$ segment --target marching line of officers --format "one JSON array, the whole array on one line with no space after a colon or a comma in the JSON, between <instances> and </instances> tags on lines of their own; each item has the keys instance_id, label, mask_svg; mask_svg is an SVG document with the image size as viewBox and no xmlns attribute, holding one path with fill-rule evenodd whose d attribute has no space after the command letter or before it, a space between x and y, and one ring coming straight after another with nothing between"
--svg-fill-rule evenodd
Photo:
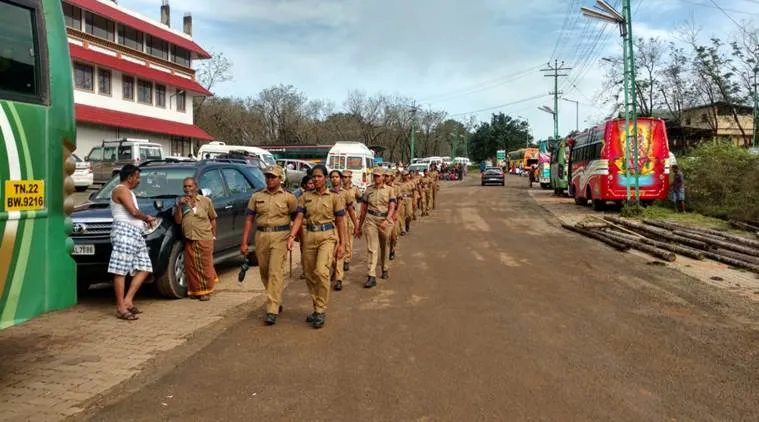
<instances>
[{"instance_id":1,"label":"marching line of officers","mask_svg":"<svg viewBox=\"0 0 759 422\"><path fill-rule=\"evenodd\" d=\"M418 214L425 217L435 208L438 188L438 173L434 165L425 176L415 172L400 172L375 168L372 172L373 184L362 193L351 182L352 170L328 170L324 165L316 165L301 186L313 184L313 188L304 192L297 198L282 188L283 170L275 165L264 170L267 188L251 196L240 247L242 255L247 256L249 237L255 223L255 254L258 259L260 275L267 292L265 324L274 325L282 308L285 267L288 251L292 251L295 241L301 242L301 260L307 285L313 304L313 312L305 320L315 328L324 327L331 289L342 291L345 273L349 271L352 257L353 238L366 237L368 270L364 288L376 287L376 266L381 264L381 279L389 279L389 262L396 258L399 237L407 234Z\"/></svg>"}]
</instances>

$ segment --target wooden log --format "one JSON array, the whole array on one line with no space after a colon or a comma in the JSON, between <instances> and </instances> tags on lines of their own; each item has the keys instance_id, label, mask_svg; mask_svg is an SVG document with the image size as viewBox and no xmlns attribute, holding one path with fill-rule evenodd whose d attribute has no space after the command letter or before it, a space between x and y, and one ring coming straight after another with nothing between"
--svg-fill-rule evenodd
<instances>
[{"instance_id":1,"label":"wooden log","mask_svg":"<svg viewBox=\"0 0 759 422\"><path fill-rule=\"evenodd\" d=\"M693 259L700 260L704 260L704 254L699 250L691 248L670 243L662 242L645 237L635 237L625 233L612 233L615 235L623 237L631 241L637 241L670 251Z\"/></svg>"},{"instance_id":2,"label":"wooden log","mask_svg":"<svg viewBox=\"0 0 759 422\"><path fill-rule=\"evenodd\" d=\"M723 249L717 249L711 251L716 253L738 260L759 265L759 257L747 255L741 253Z\"/></svg>"},{"instance_id":3,"label":"wooden log","mask_svg":"<svg viewBox=\"0 0 759 422\"><path fill-rule=\"evenodd\" d=\"M598 233L592 231L577 227L567 224L562 224L562 227L566 229L574 232L600 241L618 250L623 252L629 250L630 246L624 244L603 236Z\"/></svg>"},{"instance_id":4,"label":"wooden log","mask_svg":"<svg viewBox=\"0 0 759 422\"><path fill-rule=\"evenodd\" d=\"M613 240L629 246L632 248L642 251L660 259L670 262L676 261L676 256L674 253L660 249L655 246L641 242L641 239L629 240L622 236L607 232L603 233Z\"/></svg>"},{"instance_id":5,"label":"wooden log","mask_svg":"<svg viewBox=\"0 0 759 422\"><path fill-rule=\"evenodd\" d=\"M673 233L680 236L700 241L720 248L742 253L748 255L759 257L759 249L756 249L736 244L726 240L718 240L712 237L694 233L689 231L679 230L675 230Z\"/></svg>"},{"instance_id":6,"label":"wooden log","mask_svg":"<svg viewBox=\"0 0 759 422\"><path fill-rule=\"evenodd\" d=\"M685 230L700 234L707 235L729 240L745 246L759 249L759 241L736 235L731 234L723 231L713 229L705 228L691 227L678 224L654 220L644 219L643 223L650 225L671 230Z\"/></svg>"},{"instance_id":7,"label":"wooden log","mask_svg":"<svg viewBox=\"0 0 759 422\"><path fill-rule=\"evenodd\" d=\"M751 271L755 273L759 273L759 265L728 257L719 253L711 251L705 251L704 253L705 257L734 267L746 269Z\"/></svg>"},{"instance_id":8,"label":"wooden log","mask_svg":"<svg viewBox=\"0 0 759 422\"><path fill-rule=\"evenodd\" d=\"M711 246L704 242L681 236L678 236L666 230L648 226L643 224L627 220L612 216L605 216L604 219L632 229L648 237L653 236L657 238L686 245L690 247L702 250L707 250L711 248Z\"/></svg>"},{"instance_id":9,"label":"wooden log","mask_svg":"<svg viewBox=\"0 0 759 422\"><path fill-rule=\"evenodd\" d=\"M749 224L733 220L729 220L729 224L734 227L740 229L751 232L757 235L759 235L759 226L756 226Z\"/></svg>"}]
</instances>

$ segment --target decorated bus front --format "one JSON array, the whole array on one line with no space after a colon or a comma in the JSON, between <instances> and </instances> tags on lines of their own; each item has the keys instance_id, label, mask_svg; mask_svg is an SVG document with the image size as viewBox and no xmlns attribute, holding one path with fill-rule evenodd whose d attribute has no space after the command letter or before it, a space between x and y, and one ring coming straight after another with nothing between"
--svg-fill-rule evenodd
<instances>
[{"instance_id":1,"label":"decorated bus front","mask_svg":"<svg viewBox=\"0 0 759 422\"><path fill-rule=\"evenodd\" d=\"M75 263L69 254L73 244L68 237L72 227L68 214L73 210L73 204L68 196L76 190L70 176L75 166L70 154L75 148L74 106L69 53L60 0L0 0L0 133L0 196L3 202L0 214L0 329L23 322L47 311L72 306L76 301Z\"/></svg>"},{"instance_id":2,"label":"decorated bus front","mask_svg":"<svg viewBox=\"0 0 759 422\"><path fill-rule=\"evenodd\" d=\"M665 200L668 194L669 170L667 163L669 156L669 150L665 124L663 120L651 118L638 118L637 158L638 177L636 182L635 150L636 146L632 138L633 128L631 124L628 132L630 136L630 148L627 162L625 162L625 151L627 145L624 119L616 119L606 123L604 155L608 162L609 173L608 180L608 200L624 200L627 196L627 190L629 186L631 198L635 196L636 183L640 190L640 199L646 201Z\"/></svg>"}]
</instances>

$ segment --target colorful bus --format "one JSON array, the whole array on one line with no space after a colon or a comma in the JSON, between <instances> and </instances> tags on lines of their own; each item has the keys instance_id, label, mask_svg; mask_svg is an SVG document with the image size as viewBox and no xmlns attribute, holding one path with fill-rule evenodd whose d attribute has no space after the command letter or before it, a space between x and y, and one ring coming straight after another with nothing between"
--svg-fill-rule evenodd
<instances>
[{"instance_id":1,"label":"colorful bus","mask_svg":"<svg viewBox=\"0 0 759 422\"><path fill-rule=\"evenodd\" d=\"M72 229L70 214L73 209L74 182L70 176L76 168L71 155L75 148L75 123L71 66L61 0L0 0L0 140L0 188L3 203L0 215L0 329L21 323L45 312L74 305L76 301L76 266L70 254L74 242L68 237Z\"/></svg>"},{"instance_id":2,"label":"colorful bus","mask_svg":"<svg viewBox=\"0 0 759 422\"><path fill-rule=\"evenodd\" d=\"M539 148L523 148L509 153L509 168L511 173L516 174L516 169L518 168L522 170L529 169L533 164L537 166L539 159Z\"/></svg>"},{"instance_id":3,"label":"colorful bus","mask_svg":"<svg viewBox=\"0 0 759 422\"><path fill-rule=\"evenodd\" d=\"M551 175L551 185L554 190L554 194L558 195L562 195L568 186L568 176L569 148L567 139L561 139L557 142L554 142L552 146L550 167Z\"/></svg>"},{"instance_id":4,"label":"colorful bus","mask_svg":"<svg viewBox=\"0 0 759 422\"><path fill-rule=\"evenodd\" d=\"M584 205L591 201L595 210L603 210L607 201L615 201L619 203L627 199L627 190L629 186L631 197L635 197L635 189L636 183L633 145L627 162L625 162L626 135L624 119L615 119L580 133L571 142L570 161L571 159L570 192L577 204ZM638 178L640 201L646 203L666 199L668 190L669 158L668 140L664 120L649 118L638 118L638 162L639 174ZM633 129L632 124L629 129L631 134Z\"/></svg>"},{"instance_id":5,"label":"colorful bus","mask_svg":"<svg viewBox=\"0 0 759 422\"><path fill-rule=\"evenodd\" d=\"M538 178L541 188L546 189L551 188L551 180L550 167L551 155L550 146L553 141L543 140L538 143L539 156L538 159Z\"/></svg>"}]
</instances>

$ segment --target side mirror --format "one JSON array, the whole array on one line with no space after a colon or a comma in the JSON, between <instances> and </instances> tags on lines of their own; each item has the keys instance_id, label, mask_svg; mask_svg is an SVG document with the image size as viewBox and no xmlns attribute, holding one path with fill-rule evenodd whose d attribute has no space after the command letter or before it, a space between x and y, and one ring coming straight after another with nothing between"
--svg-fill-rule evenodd
<instances>
[{"instance_id":1,"label":"side mirror","mask_svg":"<svg viewBox=\"0 0 759 422\"><path fill-rule=\"evenodd\" d=\"M206 197L210 197L212 193L210 189L204 188L201 189L201 194Z\"/></svg>"},{"instance_id":2,"label":"side mirror","mask_svg":"<svg viewBox=\"0 0 759 422\"><path fill-rule=\"evenodd\" d=\"M93 191L89 196L88 199L90 200L94 200L97 194L97 191Z\"/></svg>"},{"instance_id":3,"label":"side mirror","mask_svg":"<svg viewBox=\"0 0 759 422\"><path fill-rule=\"evenodd\" d=\"M154 201L153 205L156 210L161 211L164 207L163 201L159 199L158 199Z\"/></svg>"}]
</instances>

